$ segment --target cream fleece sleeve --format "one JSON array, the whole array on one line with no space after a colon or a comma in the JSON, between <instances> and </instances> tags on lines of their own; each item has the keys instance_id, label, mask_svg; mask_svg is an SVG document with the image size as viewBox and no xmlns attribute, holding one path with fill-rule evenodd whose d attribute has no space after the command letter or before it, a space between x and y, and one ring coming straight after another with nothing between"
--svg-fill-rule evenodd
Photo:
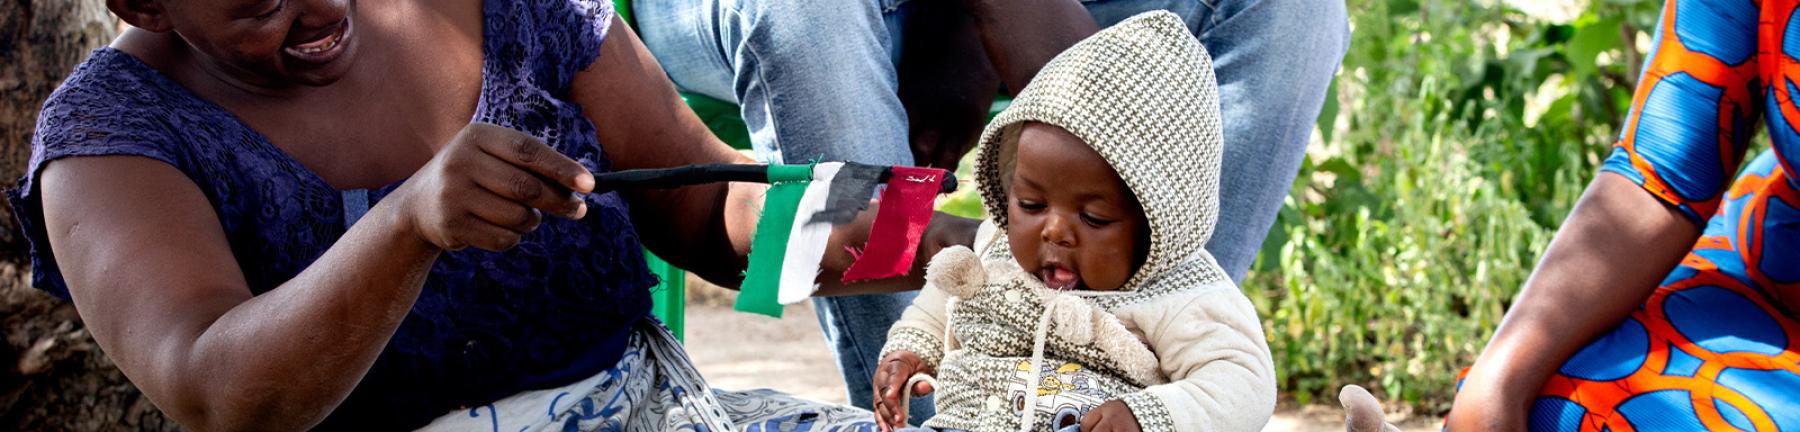
<instances>
[{"instance_id":1,"label":"cream fleece sleeve","mask_svg":"<svg viewBox=\"0 0 1800 432\"><path fill-rule=\"evenodd\" d=\"M889 330L888 339L881 352L881 357L885 358L890 353L896 351L910 351L919 355L934 374L944 354L947 321L946 306L948 294L928 283L905 311L900 319Z\"/></svg>"},{"instance_id":2,"label":"cream fleece sleeve","mask_svg":"<svg viewBox=\"0 0 1800 432\"><path fill-rule=\"evenodd\" d=\"M1122 397L1145 431L1260 431L1272 415L1276 401L1275 373L1267 343L1254 307L1236 287L1227 280L1167 298L1116 310L1115 315L1147 341L1169 382Z\"/></svg>"}]
</instances>

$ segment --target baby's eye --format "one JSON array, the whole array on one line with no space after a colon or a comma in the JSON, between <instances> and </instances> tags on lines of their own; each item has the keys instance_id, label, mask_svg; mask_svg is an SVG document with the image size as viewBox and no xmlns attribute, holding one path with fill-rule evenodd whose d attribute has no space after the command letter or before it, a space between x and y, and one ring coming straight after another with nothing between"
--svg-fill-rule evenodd
<instances>
[{"instance_id":1,"label":"baby's eye","mask_svg":"<svg viewBox=\"0 0 1800 432\"><path fill-rule=\"evenodd\" d=\"M1018 206L1022 209L1030 213L1035 213L1046 208L1046 203L1030 201L1021 199L1016 201Z\"/></svg>"},{"instance_id":2,"label":"baby's eye","mask_svg":"<svg viewBox=\"0 0 1800 432\"><path fill-rule=\"evenodd\" d=\"M1116 221L1098 217L1088 213L1084 212L1080 214L1083 221L1091 226L1098 227L1103 227L1111 224Z\"/></svg>"}]
</instances>

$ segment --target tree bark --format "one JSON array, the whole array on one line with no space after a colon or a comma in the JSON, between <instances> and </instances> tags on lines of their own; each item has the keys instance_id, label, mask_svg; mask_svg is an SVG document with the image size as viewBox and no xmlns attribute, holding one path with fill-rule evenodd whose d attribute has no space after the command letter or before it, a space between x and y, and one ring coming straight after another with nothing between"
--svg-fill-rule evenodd
<instances>
[{"instance_id":1,"label":"tree bark","mask_svg":"<svg viewBox=\"0 0 1800 432\"><path fill-rule=\"evenodd\" d=\"M25 244L10 207L0 204L0 325L0 406L0 430L179 430L122 375L99 349L78 318L72 305L30 287ZM41 105L72 69L92 51L109 43L119 33L119 25L101 0L0 0L0 186L11 191L25 172L31 151L31 139Z\"/></svg>"},{"instance_id":2,"label":"tree bark","mask_svg":"<svg viewBox=\"0 0 1800 432\"><path fill-rule=\"evenodd\" d=\"M118 34L118 22L101 0L0 0L0 184L9 190L17 186L17 180L23 175L31 152L30 140L42 103L76 65L93 50L109 43ZM25 244L9 206L0 206L0 258L17 261L24 257Z\"/></svg>"}]
</instances>

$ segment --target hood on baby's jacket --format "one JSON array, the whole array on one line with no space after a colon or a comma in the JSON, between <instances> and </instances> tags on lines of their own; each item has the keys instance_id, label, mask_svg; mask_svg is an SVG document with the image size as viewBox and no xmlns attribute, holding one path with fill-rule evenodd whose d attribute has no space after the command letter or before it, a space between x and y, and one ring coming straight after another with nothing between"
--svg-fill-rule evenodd
<instances>
[{"instance_id":1,"label":"hood on baby's jacket","mask_svg":"<svg viewBox=\"0 0 1800 432\"><path fill-rule=\"evenodd\" d=\"M1217 219L1219 174L1223 144L1217 86L1209 54L1177 16L1164 10L1137 15L1084 39L1049 62L982 134L976 165L978 187L987 211L1004 233L1008 193L1016 160L1017 139L1025 121L1058 125L1093 147L1115 170L1142 203L1150 228L1150 244L1145 261L1120 290L1136 291L1176 270L1181 283L1158 285L1156 292L1194 283L1226 279L1223 272L1204 249Z\"/></svg>"}]
</instances>

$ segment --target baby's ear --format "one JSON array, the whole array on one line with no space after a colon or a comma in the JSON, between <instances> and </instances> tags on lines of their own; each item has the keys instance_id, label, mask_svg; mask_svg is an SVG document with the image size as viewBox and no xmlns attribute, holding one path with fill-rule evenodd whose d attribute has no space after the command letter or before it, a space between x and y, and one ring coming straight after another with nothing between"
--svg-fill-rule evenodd
<instances>
[{"instance_id":1,"label":"baby's ear","mask_svg":"<svg viewBox=\"0 0 1800 432\"><path fill-rule=\"evenodd\" d=\"M978 256L966 246L954 246L943 250L933 257L926 270L926 280L952 296L967 298L973 296L986 281L987 275Z\"/></svg>"},{"instance_id":2,"label":"baby's ear","mask_svg":"<svg viewBox=\"0 0 1800 432\"><path fill-rule=\"evenodd\" d=\"M1382 409L1377 399L1365 389L1356 385L1347 385L1341 389L1339 396L1340 402L1344 408L1346 417L1345 424L1346 430L1350 432L1399 432L1399 428L1385 422Z\"/></svg>"}]
</instances>

